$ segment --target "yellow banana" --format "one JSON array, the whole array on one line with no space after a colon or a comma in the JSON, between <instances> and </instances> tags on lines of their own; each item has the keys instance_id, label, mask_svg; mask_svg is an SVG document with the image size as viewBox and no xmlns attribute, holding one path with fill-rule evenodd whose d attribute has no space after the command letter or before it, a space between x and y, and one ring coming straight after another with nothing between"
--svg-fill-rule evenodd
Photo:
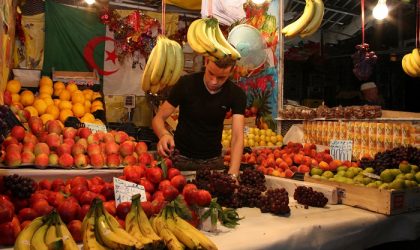
<instances>
[{"instance_id":1,"label":"yellow banana","mask_svg":"<svg viewBox=\"0 0 420 250\"><path fill-rule=\"evenodd\" d=\"M122 237L113 232L106 221L105 216L101 215L96 218L95 224L95 228L97 228L100 237L106 246L111 248L112 249L124 249L128 247L132 247L135 246L135 243L130 241L129 239Z\"/></svg>"},{"instance_id":2,"label":"yellow banana","mask_svg":"<svg viewBox=\"0 0 420 250\"><path fill-rule=\"evenodd\" d=\"M213 26L214 24L209 22L213 22L212 20L209 20L207 25L206 26L206 31L207 37L208 37L210 42L214 45L217 50L213 53L211 55L219 59L222 59L231 54L229 50L221 46L218 42L215 37L215 30Z\"/></svg>"},{"instance_id":3,"label":"yellow banana","mask_svg":"<svg viewBox=\"0 0 420 250\"><path fill-rule=\"evenodd\" d=\"M56 242L59 238L57 234L56 226L53 224L51 224L48 228L47 230L44 238L45 244L49 245L54 242Z\"/></svg>"},{"instance_id":4,"label":"yellow banana","mask_svg":"<svg viewBox=\"0 0 420 250\"><path fill-rule=\"evenodd\" d=\"M165 243L165 244L169 250L181 250L185 249L185 247L168 228L164 221L164 218L160 216L154 218L150 221L155 231L158 232L159 236L162 238Z\"/></svg>"},{"instance_id":5,"label":"yellow banana","mask_svg":"<svg viewBox=\"0 0 420 250\"><path fill-rule=\"evenodd\" d=\"M196 239L194 234L193 234L189 231L181 229L175 222L173 218L168 217L165 221L166 224L168 228L176 237L180 242L184 244L187 248L192 249L200 249L200 242Z\"/></svg>"},{"instance_id":6,"label":"yellow banana","mask_svg":"<svg viewBox=\"0 0 420 250\"><path fill-rule=\"evenodd\" d=\"M419 61L419 65L416 61L414 57L414 55L412 52L409 57L410 61L410 64L416 72L416 75L419 76L420 76L420 63Z\"/></svg>"},{"instance_id":7,"label":"yellow banana","mask_svg":"<svg viewBox=\"0 0 420 250\"><path fill-rule=\"evenodd\" d=\"M153 65L152 72L150 80L151 85L156 85L160 83L160 80L162 76L163 70L164 70L167 58L166 47L166 40L163 36L159 36L158 39L156 46L157 46L156 63Z\"/></svg>"},{"instance_id":8,"label":"yellow banana","mask_svg":"<svg viewBox=\"0 0 420 250\"><path fill-rule=\"evenodd\" d=\"M411 54L406 54L403 58L403 68L406 73L410 76L412 77L416 77L417 75L417 73L411 64L411 59L410 61Z\"/></svg>"},{"instance_id":9,"label":"yellow banana","mask_svg":"<svg viewBox=\"0 0 420 250\"><path fill-rule=\"evenodd\" d=\"M200 44L197 39L196 35L196 31L197 25L200 21L200 19L196 19L198 20L193 21L190 25L187 32L187 39L188 43L193 50L197 53L199 54L203 54L207 52Z\"/></svg>"},{"instance_id":10,"label":"yellow banana","mask_svg":"<svg viewBox=\"0 0 420 250\"><path fill-rule=\"evenodd\" d=\"M297 20L290 24L285 27L282 31L282 32L286 37L290 38L295 36L305 28L311 20L314 14L314 9L315 11L313 0L306 0L306 5L303 13Z\"/></svg>"},{"instance_id":11,"label":"yellow banana","mask_svg":"<svg viewBox=\"0 0 420 250\"><path fill-rule=\"evenodd\" d=\"M215 53L217 53L217 49L214 44L211 43L210 39L207 35L207 24L206 22L210 19L199 19L199 21L195 30L196 32L196 36L197 40L204 49L211 55L212 55Z\"/></svg>"},{"instance_id":12,"label":"yellow banana","mask_svg":"<svg viewBox=\"0 0 420 250\"><path fill-rule=\"evenodd\" d=\"M220 28L219 24L218 22L215 26L215 37L216 39L220 44L222 46L229 50L231 55L230 55L232 59L237 60L239 60L241 57L240 53L227 41L222 32Z\"/></svg>"},{"instance_id":13,"label":"yellow banana","mask_svg":"<svg viewBox=\"0 0 420 250\"><path fill-rule=\"evenodd\" d=\"M44 223L44 217L38 217L32 221L29 225L20 232L15 242L14 249L15 250L30 250L31 248L31 240L34 234Z\"/></svg>"},{"instance_id":14,"label":"yellow banana","mask_svg":"<svg viewBox=\"0 0 420 250\"><path fill-rule=\"evenodd\" d=\"M109 226L112 231L119 236L127 239L136 245L137 248L142 248L143 246L143 244L141 244L137 241L135 237L134 237L124 230L116 219L104 209L103 208L103 213L105 217L105 219Z\"/></svg>"},{"instance_id":15,"label":"yellow banana","mask_svg":"<svg viewBox=\"0 0 420 250\"><path fill-rule=\"evenodd\" d=\"M139 204L137 208L137 218L139 227L142 234L147 237L151 239L155 242L159 242L162 240L161 239L156 233L153 229L147 216L143 210L140 204Z\"/></svg>"},{"instance_id":16,"label":"yellow banana","mask_svg":"<svg viewBox=\"0 0 420 250\"><path fill-rule=\"evenodd\" d=\"M136 211L137 213L137 209L136 207L132 205L129 212L126 217L125 222L126 231L145 246L151 246L153 242L152 239L146 237L141 233L140 228L137 221L137 216Z\"/></svg>"},{"instance_id":17,"label":"yellow banana","mask_svg":"<svg viewBox=\"0 0 420 250\"><path fill-rule=\"evenodd\" d=\"M86 219L86 226L84 231L83 232L83 249L86 250L106 250L110 249L100 244L97 240L95 234L95 220L94 216L92 216Z\"/></svg>"},{"instance_id":18,"label":"yellow banana","mask_svg":"<svg viewBox=\"0 0 420 250\"><path fill-rule=\"evenodd\" d=\"M166 51L167 55L166 63L162 77L160 81L161 87L162 89L168 85L171 78L173 74L175 66L176 54L176 49L174 46L174 45L171 40L167 39L166 45L167 47Z\"/></svg>"},{"instance_id":19,"label":"yellow banana","mask_svg":"<svg viewBox=\"0 0 420 250\"><path fill-rule=\"evenodd\" d=\"M56 225L57 229L57 235L63 239L64 250L77 250L79 249L76 242L75 241L72 236L64 222L59 217L59 223Z\"/></svg>"},{"instance_id":20,"label":"yellow banana","mask_svg":"<svg viewBox=\"0 0 420 250\"><path fill-rule=\"evenodd\" d=\"M175 54L175 64L173 72L171 77L168 83L168 86L172 86L177 83L181 75L182 71L184 67L184 55L183 50L181 46L178 42L174 41L171 41L172 44L174 48Z\"/></svg>"},{"instance_id":21,"label":"yellow banana","mask_svg":"<svg viewBox=\"0 0 420 250\"><path fill-rule=\"evenodd\" d=\"M311 20L304 29L300 32L300 36L303 38L311 35L317 31L322 23L323 19L324 11L324 4L322 0L314 0L314 5L315 11L313 16Z\"/></svg>"},{"instance_id":22,"label":"yellow banana","mask_svg":"<svg viewBox=\"0 0 420 250\"><path fill-rule=\"evenodd\" d=\"M156 57L157 55L157 50L156 45L152 50L150 54L143 72L141 85L144 92L148 92L150 89L150 80L152 72L153 66L155 63L157 59Z\"/></svg>"},{"instance_id":23,"label":"yellow banana","mask_svg":"<svg viewBox=\"0 0 420 250\"><path fill-rule=\"evenodd\" d=\"M412 52L412 56L417 65L420 67L420 51L419 51L420 49L416 48L414 48Z\"/></svg>"},{"instance_id":24,"label":"yellow banana","mask_svg":"<svg viewBox=\"0 0 420 250\"><path fill-rule=\"evenodd\" d=\"M44 240L47 230L49 226L49 221L48 223L44 223L37 231L36 230L31 240L31 249L36 250L48 250L48 246Z\"/></svg>"},{"instance_id":25,"label":"yellow banana","mask_svg":"<svg viewBox=\"0 0 420 250\"><path fill-rule=\"evenodd\" d=\"M199 242L200 246L204 249L211 250L216 250L218 249L216 245L205 235L204 234L189 223L174 213L174 219L177 226L183 230L190 232Z\"/></svg>"}]
</instances>

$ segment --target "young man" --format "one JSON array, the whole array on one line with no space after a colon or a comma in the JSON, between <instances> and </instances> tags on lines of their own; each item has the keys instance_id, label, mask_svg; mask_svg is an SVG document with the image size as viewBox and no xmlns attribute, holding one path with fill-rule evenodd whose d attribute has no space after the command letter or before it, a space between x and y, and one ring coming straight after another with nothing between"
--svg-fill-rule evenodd
<instances>
[{"instance_id":1,"label":"young man","mask_svg":"<svg viewBox=\"0 0 420 250\"><path fill-rule=\"evenodd\" d=\"M172 90L168 99L162 104L152 122L153 129L159 139L157 150L160 155L167 157L176 149L180 152L174 158L174 163L182 170L196 170L203 166L208 166L214 169L223 169L223 164L221 139L225 114L232 108L232 128L231 159L228 173L235 177L239 174L240 161L242 157L243 145L244 113L246 105L246 96L243 90L228 80L235 64L235 60L227 59L214 62L205 57L205 72L196 73L182 77ZM166 130L164 123L179 105L179 111L178 124L174 136Z\"/></svg>"}]
</instances>

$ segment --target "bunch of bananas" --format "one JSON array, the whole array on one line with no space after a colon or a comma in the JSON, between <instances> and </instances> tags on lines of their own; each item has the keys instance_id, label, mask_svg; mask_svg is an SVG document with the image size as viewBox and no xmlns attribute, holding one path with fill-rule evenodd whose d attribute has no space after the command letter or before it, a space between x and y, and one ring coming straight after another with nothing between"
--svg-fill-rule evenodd
<instances>
[{"instance_id":1,"label":"bunch of bananas","mask_svg":"<svg viewBox=\"0 0 420 250\"><path fill-rule=\"evenodd\" d=\"M306 0L306 3L303 14L295 21L282 29L282 33L288 38L291 38L298 35L303 38L311 35L317 31L321 24L323 19L324 11L324 4L322 0Z\"/></svg>"},{"instance_id":2,"label":"bunch of bananas","mask_svg":"<svg viewBox=\"0 0 420 250\"><path fill-rule=\"evenodd\" d=\"M205 235L200 231L179 216L175 211L173 207L167 205L158 216L151 218L151 224L154 229L160 236L164 241L168 249L173 250L186 249L195 249L218 250L217 246Z\"/></svg>"},{"instance_id":3,"label":"bunch of bananas","mask_svg":"<svg viewBox=\"0 0 420 250\"><path fill-rule=\"evenodd\" d=\"M222 32L219 26L218 20L214 18L207 18L203 19L198 19L192 22L188 29L187 35L187 39L189 44L193 50L197 53L208 57L214 61L222 59L228 56L235 60L239 60L241 56L239 52L227 41Z\"/></svg>"},{"instance_id":4,"label":"bunch of bananas","mask_svg":"<svg viewBox=\"0 0 420 250\"><path fill-rule=\"evenodd\" d=\"M144 245L133 236L122 228L117 220L104 209L102 200L96 198L93 202L89 211L85 217L82 224L83 242L83 249L87 250L108 249L143 249Z\"/></svg>"},{"instance_id":5,"label":"bunch of bananas","mask_svg":"<svg viewBox=\"0 0 420 250\"><path fill-rule=\"evenodd\" d=\"M413 77L420 77L420 49L416 48L414 48L412 52L412 53L407 54L403 57L402 62L402 67L405 73L410 76Z\"/></svg>"},{"instance_id":6,"label":"bunch of bananas","mask_svg":"<svg viewBox=\"0 0 420 250\"><path fill-rule=\"evenodd\" d=\"M154 249L160 249L164 248L164 243L160 237L156 233L152 227L148 218L140 204L140 195L136 195L132 197L132 201L130 210L125 219L126 231L147 248Z\"/></svg>"},{"instance_id":7,"label":"bunch of bananas","mask_svg":"<svg viewBox=\"0 0 420 250\"><path fill-rule=\"evenodd\" d=\"M56 211L54 211L49 214L45 216L39 217L35 219L26 227L21 231L16 240L14 248L16 250L28 250L32 249L41 250L48 250L52 249L57 250L61 249L66 250L77 250L79 249L71 234L67 228L65 224L61 219Z\"/></svg>"},{"instance_id":8,"label":"bunch of bananas","mask_svg":"<svg viewBox=\"0 0 420 250\"><path fill-rule=\"evenodd\" d=\"M184 56L182 46L177 42L169 39L164 36L158 36L156 46L152 50L143 72L141 84L143 91L155 94L166 87L174 85L180 77L184 66Z\"/></svg>"}]
</instances>

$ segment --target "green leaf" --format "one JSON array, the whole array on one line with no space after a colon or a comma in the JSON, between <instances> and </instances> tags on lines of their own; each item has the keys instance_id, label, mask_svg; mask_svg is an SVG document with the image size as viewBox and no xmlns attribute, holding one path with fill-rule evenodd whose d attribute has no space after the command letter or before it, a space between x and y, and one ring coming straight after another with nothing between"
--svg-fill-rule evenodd
<instances>
[{"instance_id":1,"label":"green leaf","mask_svg":"<svg viewBox=\"0 0 420 250\"><path fill-rule=\"evenodd\" d=\"M174 211L182 218L186 220L191 220L192 218L192 214L187 205L185 201L180 194L175 200L170 203L173 204Z\"/></svg>"},{"instance_id":2,"label":"green leaf","mask_svg":"<svg viewBox=\"0 0 420 250\"><path fill-rule=\"evenodd\" d=\"M201 215L200 220L203 221L210 217L211 213L211 211L209 208L206 212Z\"/></svg>"},{"instance_id":3,"label":"green leaf","mask_svg":"<svg viewBox=\"0 0 420 250\"><path fill-rule=\"evenodd\" d=\"M161 168L163 172L163 175L164 179L167 179L167 175L168 169L166 163L164 159L163 158L160 164Z\"/></svg>"},{"instance_id":4,"label":"green leaf","mask_svg":"<svg viewBox=\"0 0 420 250\"><path fill-rule=\"evenodd\" d=\"M216 209L209 209L211 212L211 223L212 225L216 225L218 220L218 213Z\"/></svg>"}]
</instances>

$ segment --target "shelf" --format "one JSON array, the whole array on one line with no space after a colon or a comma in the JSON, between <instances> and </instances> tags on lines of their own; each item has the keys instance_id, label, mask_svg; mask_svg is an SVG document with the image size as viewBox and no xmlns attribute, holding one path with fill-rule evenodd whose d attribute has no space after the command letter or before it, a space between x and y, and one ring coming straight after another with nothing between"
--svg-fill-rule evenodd
<instances>
[{"instance_id":1,"label":"shelf","mask_svg":"<svg viewBox=\"0 0 420 250\"><path fill-rule=\"evenodd\" d=\"M412 118L407 117L389 118L385 117L368 119L355 119L335 118L324 118L304 119L288 119L277 117L279 118L275 118L275 120L280 121L346 121L344 122L351 121L420 121L420 118L416 117L410 117Z\"/></svg>"},{"instance_id":2,"label":"shelf","mask_svg":"<svg viewBox=\"0 0 420 250\"><path fill-rule=\"evenodd\" d=\"M76 177L77 176L91 177L98 176L102 177L106 181L111 181L112 177L116 177L123 174L123 169L40 169L18 168L13 169L0 169L0 175L8 175L17 174L23 176L27 176L32 178L37 181L39 181L43 179L47 179L51 180L61 178L64 180Z\"/></svg>"}]
</instances>

